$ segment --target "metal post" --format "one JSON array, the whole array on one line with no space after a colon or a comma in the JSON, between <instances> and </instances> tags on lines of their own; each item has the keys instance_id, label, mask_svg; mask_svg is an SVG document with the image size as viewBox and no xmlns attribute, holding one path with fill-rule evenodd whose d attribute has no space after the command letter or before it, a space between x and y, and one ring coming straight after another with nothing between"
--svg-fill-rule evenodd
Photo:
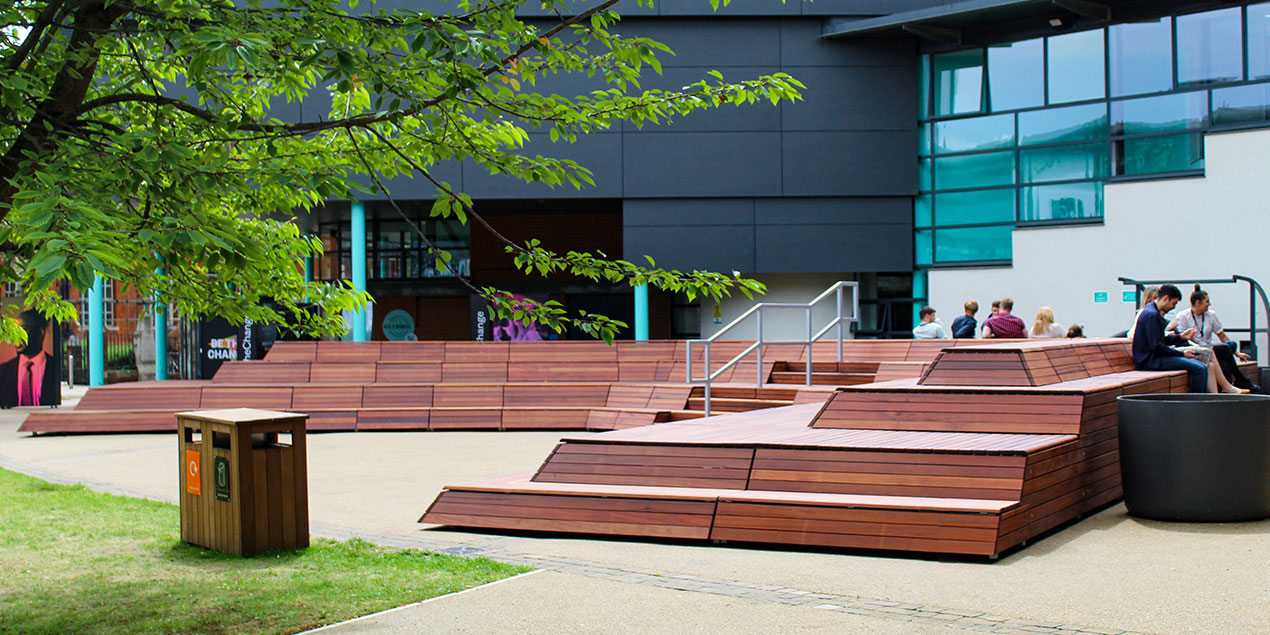
<instances>
[{"instance_id":1,"label":"metal post","mask_svg":"<svg viewBox=\"0 0 1270 635\"><path fill-rule=\"evenodd\" d=\"M647 285L639 285L634 288L634 293L635 313L634 317L635 325L635 339L638 341L647 341L649 338L649 294Z\"/></svg>"},{"instance_id":2,"label":"metal post","mask_svg":"<svg viewBox=\"0 0 1270 635\"><path fill-rule=\"evenodd\" d=\"M1256 287L1250 282L1250 296L1249 300L1250 304L1250 355L1259 362L1259 358L1257 342L1256 311Z\"/></svg>"},{"instance_id":3,"label":"metal post","mask_svg":"<svg viewBox=\"0 0 1270 635\"><path fill-rule=\"evenodd\" d=\"M155 380L167 380L167 364L168 352L167 348L168 328L166 309L161 295L156 294L154 307L155 333ZM160 276L164 275L163 269L159 268L155 272Z\"/></svg>"},{"instance_id":4,"label":"metal post","mask_svg":"<svg viewBox=\"0 0 1270 635\"><path fill-rule=\"evenodd\" d=\"M104 282L102 277L98 275L88 293L89 335L89 387L104 385L105 355L104 336L105 332L104 323Z\"/></svg>"},{"instance_id":5,"label":"metal post","mask_svg":"<svg viewBox=\"0 0 1270 635\"><path fill-rule=\"evenodd\" d=\"M756 387L761 388L763 383L763 372L762 349L763 342L762 319L762 308L757 311L756 317L757 325L757 338L758 344L756 348L756 363L757 367L756 374Z\"/></svg>"},{"instance_id":6,"label":"metal post","mask_svg":"<svg viewBox=\"0 0 1270 635\"><path fill-rule=\"evenodd\" d=\"M312 256L304 256L304 281L307 283L313 281L313 260Z\"/></svg>"},{"instance_id":7,"label":"metal post","mask_svg":"<svg viewBox=\"0 0 1270 635\"><path fill-rule=\"evenodd\" d=\"M688 383L693 383L692 362L692 346L693 342L690 340L686 340L686 377L685 381Z\"/></svg>"},{"instance_id":8,"label":"metal post","mask_svg":"<svg viewBox=\"0 0 1270 635\"><path fill-rule=\"evenodd\" d=\"M74 388L74 354L68 354L68 388Z\"/></svg>"},{"instance_id":9,"label":"metal post","mask_svg":"<svg viewBox=\"0 0 1270 635\"><path fill-rule=\"evenodd\" d=\"M352 280L354 288L359 291L365 291L367 287L367 281L366 226L364 204L360 201L351 201L351 250ZM354 314L352 328L352 341L357 342L367 341L366 308L361 306Z\"/></svg>"},{"instance_id":10,"label":"metal post","mask_svg":"<svg viewBox=\"0 0 1270 635\"><path fill-rule=\"evenodd\" d=\"M811 386L812 382L812 363L814 342L812 342L812 308L809 306L805 309L806 313L806 328L807 354L807 363L805 369L805 385Z\"/></svg>"},{"instance_id":11,"label":"metal post","mask_svg":"<svg viewBox=\"0 0 1270 635\"><path fill-rule=\"evenodd\" d=\"M705 417L711 416L711 374L710 351L710 343L706 342L704 353L705 377L704 394L704 401Z\"/></svg>"},{"instance_id":12,"label":"metal post","mask_svg":"<svg viewBox=\"0 0 1270 635\"><path fill-rule=\"evenodd\" d=\"M836 291L837 313L837 319L836 323L837 327L837 362L840 363L843 361L843 318L842 314L843 310L843 287L839 284Z\"/></svg>"}]
</instances>

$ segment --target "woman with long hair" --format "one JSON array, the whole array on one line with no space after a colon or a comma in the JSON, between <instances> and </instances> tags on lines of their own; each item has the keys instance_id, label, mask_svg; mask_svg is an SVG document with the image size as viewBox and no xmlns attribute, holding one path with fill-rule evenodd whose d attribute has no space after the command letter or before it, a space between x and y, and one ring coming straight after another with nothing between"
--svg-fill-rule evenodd
<instances>
[{"instance_id":1,"label":"woman with long hair","mask_svg":"<svg viewBox=\"0 0 1270 635\"><path fill-rule=\"evenodd\" d=\"M1203 290L1199 284L1195 284L1193 292L1190 297L1190 307L1178 313L1166 329L1181 332L1194 328L1197 334L1190 340L1194 345L1211 350L1212 354L1220 368L1220 375L1229 383L1241 389L1250 390L1255 386L1239 371L1237 357L1241 360L1252 359L1249 355L1239 352L1237 345L1225 332L1221 321L1216 312L1211 309L1211 301L1207 292Z\"/></svg>"},{"instance_id":2,"label":"woman with long hair","mask_svg":"<svg viewBox=\"0 0 1270 635\"><path fill-rule=\"evenodd\" d=\"M1066 335L1066 331L1062 325L1055 322L1053 312L1051 308L1047 306L1042 306L1037 310L1035 321L1030 333L1028 337L1037 338L1062 338Z\"/></svg>"}]
</instances>

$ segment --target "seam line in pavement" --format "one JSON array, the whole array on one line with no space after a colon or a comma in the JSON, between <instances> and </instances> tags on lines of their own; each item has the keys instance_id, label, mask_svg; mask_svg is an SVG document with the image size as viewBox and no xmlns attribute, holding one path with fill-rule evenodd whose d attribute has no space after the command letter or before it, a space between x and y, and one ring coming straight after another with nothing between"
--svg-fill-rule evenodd
<instances>
[{"instance_id":1,"label":"seam line in pavement","mask_svg":"<svg viewBox=\"0 0 1270 635\"><path fill-rule=\"evenodd\" d=\"M496 546L475 546L420 536L360 530L324 523L310 521L310 532L315 535L340 540L359 539L383 546L431 551L464 557L479 557L563 573L677 590L803 606L895 621L922 623L996 634L1031 635L1145 635L1136 631L1028 620L967 610L910 604L856 596L826 593L769 585L612 565L549 555L525 553ZM178 500L100 481L67 476L34 464L0 455L0 467L58 484L78 484L99 492L176 504Z\"/></svg>"}]
</instances>

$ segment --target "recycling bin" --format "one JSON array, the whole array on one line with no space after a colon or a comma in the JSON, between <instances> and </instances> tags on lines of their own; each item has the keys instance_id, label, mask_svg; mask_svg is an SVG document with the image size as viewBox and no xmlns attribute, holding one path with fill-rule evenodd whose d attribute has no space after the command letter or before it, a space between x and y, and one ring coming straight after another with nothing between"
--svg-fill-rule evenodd
<instances>
[{"instance_id":1,"label":"recycling bin","mask_svg":"<svg viewBox=\"0 0 1270 635\"><path fill-rule=\"evenodd\" d=\"M242 556L249 556L271 550L305 548L309 543L306 450L306 415L246 408L183 412L177 414L180 458L180 515L181 539L187 543Z\"/></svg>"}]
</instances>

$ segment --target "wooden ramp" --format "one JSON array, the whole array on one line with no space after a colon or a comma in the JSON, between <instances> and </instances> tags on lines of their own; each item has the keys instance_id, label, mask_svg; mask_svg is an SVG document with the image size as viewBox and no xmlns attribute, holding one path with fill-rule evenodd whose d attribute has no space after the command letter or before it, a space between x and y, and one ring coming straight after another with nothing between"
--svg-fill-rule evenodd
<instances>
[{"instance_id":1,"label":"wooden ramp","mask_svg":"<svg viewBox=\"0 0 1270 635\"><path fill-rule=\"evenodd\" d=\"M563 440L536 472L448 486L419 521L452 526L650 537L667 537L993 556L1121 497L1116 430L1116 397L1125 394L1186 391L1185 372L1133 372L1128 361L1126 340L1060 341L946 347L920 377L840 388L826 404L795 405Z\"/></svg>"}]
</instances>

